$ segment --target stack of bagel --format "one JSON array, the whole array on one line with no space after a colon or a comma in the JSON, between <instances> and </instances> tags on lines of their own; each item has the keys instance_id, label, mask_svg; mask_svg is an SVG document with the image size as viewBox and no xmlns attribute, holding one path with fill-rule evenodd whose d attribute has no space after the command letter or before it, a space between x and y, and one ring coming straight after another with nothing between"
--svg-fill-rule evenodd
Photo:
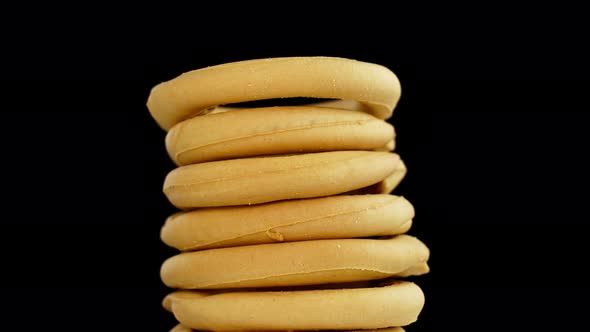
<instances>
[{"instance_id":1,"label":"stack of bagel","mask_svg":"<svg viewBox=\"0 0 590 332\"><path fill-rule=\"evenodd\" d=\"M180 322L172 331L259 331L360 330L398 331L416 320L424 304L424 296L418 285L403 278L428 273L429 249L415 237L405 234L411 227L414 211L412 204L401 196L390 194L406 174L406 166L395 152L395 130L387 121L400 97L400 84L395 74L385 67L375 64L337 57L285 57L233 62L187 72L152 89L147 105L154 119L166 132L166 150L178 166L166 176L163 190L170 203L182 210L167 219L160 234L163 242L181 252L165 261L160 269L163 283L175 290L162 303ZM318 102L285 106L244 107L245 103L264 100L281 104L300 97L318 98Z\"/></svg>"}]
</instances>

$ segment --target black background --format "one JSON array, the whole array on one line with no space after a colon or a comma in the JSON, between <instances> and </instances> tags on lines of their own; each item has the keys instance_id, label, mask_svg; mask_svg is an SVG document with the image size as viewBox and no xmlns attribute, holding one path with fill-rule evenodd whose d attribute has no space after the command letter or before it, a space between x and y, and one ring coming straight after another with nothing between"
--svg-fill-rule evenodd
<instances>
[{"instance_id":1,"label":"black background","mask_svg":"<svg viewBox=\"0 0 590 332\"><path fill-rule=\"evenodd\" d=\"M144 107L151 87L191 69L233 61L264 57L319 55L347 57L386 65L399 76L403 89L402 98L390 121L397 129L399 152L409 167L408 175L396 192L407 197L417 208L412 233L431 247L431 274L414 279L423 287L427 301L419 320L408 331L580 330L588 308L586 212L587 198L588 88L586 55L576 32L583 31L573 18L560 32L551 25L523 25L523 29L500 33L495 24L477 32L469 26L428 26L423 32L417 21L400 32L389 25L387 16L358 31L360 25L321 26L313 16L297 23L312 29L283 31L289 23L277 18L249 31L250 22L230 26L227 35L217 29L227 21L220 17L213 23L196 20L182 27L189 36L179 36L180 26L161 31L163 23L155 21L153 25L122 24L113 30L110 19L102 19L80 34L74 33L86 19L63 25L38 25L32 33L8 34L3 75L2 135L4 200L1 295L6 304L2 318L4 326L67 331L168 331L174 319L159 306L166 289L159 280L159 265L174 252L159 241L159 230L166 216L174 211L161 192L163 178L173 167L164 150L164 134Z\"/></svg>"}]
</instances>

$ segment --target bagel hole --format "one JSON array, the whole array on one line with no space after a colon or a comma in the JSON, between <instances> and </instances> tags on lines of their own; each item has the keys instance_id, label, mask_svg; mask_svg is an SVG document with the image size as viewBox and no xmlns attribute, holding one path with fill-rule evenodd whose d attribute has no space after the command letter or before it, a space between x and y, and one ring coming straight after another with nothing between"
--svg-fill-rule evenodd
<instances>
[{"instance_id":1,"label":"bagel hole","mask_svg":"<svg viewBox=\"0 0 590 332\"><path fill-rule=\"evenodd\" d=\"M388 278L381 279L362 281L349 282L325 284L291 286L251 287L253 288L237 288L217 289L205 290L209 295L213 295L234 292L273 292L296 291L323 290L346 289L374 288L387 286L398 281L396 277L386 277Z\"/></svg>"},{"instance_id":2,"label":"bagel hole","mask_svg":"<svg viewBox=\"0 0 590 332\"><path fill-rule=\"evenodd\" d=\"M301 106L305 105L318 103L332 101L336 101L340 99L321 98L303 97L289 97L287 98L276 98L242 102L222 105L227 107L246 108L257 108L279 106Z\"/></svg>"}]
</instances>

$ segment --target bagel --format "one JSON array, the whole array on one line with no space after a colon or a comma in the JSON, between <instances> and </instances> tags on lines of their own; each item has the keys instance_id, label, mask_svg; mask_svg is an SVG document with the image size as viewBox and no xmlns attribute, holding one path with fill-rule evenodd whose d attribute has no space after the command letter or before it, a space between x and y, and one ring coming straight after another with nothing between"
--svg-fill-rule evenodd
<instances>
[{"instance_id":1,"label":"bagel","mask_svg":"<svg viewBox=\"0 0 590 332\"><path fill-rule=\"evenodd\" d=\"M336 331L332 330L333 331L327 330L323 330L323 332L402 332L406 331L403 328L399 327L389 327L391 328L376 329L354 330L340 330ZM189 328L183 326L179 324L179 325L175 326L170 332L198 332L197 330L193 330Z\"/></svg>"},{"instance_id":2,"label":"bagel","mask_svg":"<svg viewBox=\"0 0 590 332\"><path fill-rule=\"evenodd\" d=\"M336 151L284 156L247 158L211 162L184 166L174 169L165 178L163 191L171 203L181 209L203 207L256 204L282 200L328 196L347 192L369 186L381 181L396 171L401 165L399 156L395 153L368 151Z\"/></svg>"},{"instance_id":3,"label":"bagel","mask_svg":"<svg viewBox=\"0 0 590 332\"><path fill-rule=\"evenodd\" d=\"M277 98L304 97L340 99L358 101L363 105L358 107L381 119L389 118L400 97L401 91L399 80L393 72L384 66L350 59L335 57L284 57L280 58L257 59L221 64L187 72L169 81L158 84L151 91L147 102L147 106L152 116L163 129L168 130L176 124L193 116L205 114L218 105Z\"/></svg>"},{"instance_id":4,"label":"bagel","mask_svg":"<svg viewBox=\"0 0 590 332\"><path fill-rule=\"evenodd\" d=\"M421 289L412 282L402 281L391 281L382 287L288 291L220 292L194 291L177 291L167 296L162 304L172 312L178 321L184 326L195 329L226 331L239 330L263 331L280 330L332 330L355 329L378 329L393 326L405 326L417 320L424 304L424 295Z\"/></svg>"},{"instance_id":5,"label":"bagel","mask_svg":"<svg viewBox=\"0 0 590 332\"><path fill-rule=\"evenodd\" d=\"M181 253L166 260L161 267L161 279L168 287L188 289L214 289L313 285L381 279L392 276L407 276L409 271L427 272L426 263L429 256L429 250L423 243L414 237L406 235L400 235L389 239L341 239L305 241L233 247Z\"/></svg>"},{"instance_id":6,"label":"bagel","mask_svg":"<svg viewBox=\"0 0 590 332\"><path fill-rule=\"evenodd\" d=\"M296 107L292 106L245 109L196 117L180 122L169 131L166 137L166 148L172 160L178 165L184 165L219 160L266 155L346 150L366 150L379 149L389 151L393 150L394 130L390 124L365 113L354 111L311 106Z\"/></svg>"},{"instance_id":7,"label":"bagel","mask_svg":"<svg viewBox=\"0 0 590 332\"><path fill-rule=\"evenodd\" d=\"M161 231L161 238L164 243L180 250L197 250L269 243L309 240L365 237L392 235L404 233L411 227L414 210L412 205L405 198L391 195L363 195L349 196L341 195L317 198L284 201L248 206L205 208L176 213L167 219Z\"/></svg>"}]
</instances>

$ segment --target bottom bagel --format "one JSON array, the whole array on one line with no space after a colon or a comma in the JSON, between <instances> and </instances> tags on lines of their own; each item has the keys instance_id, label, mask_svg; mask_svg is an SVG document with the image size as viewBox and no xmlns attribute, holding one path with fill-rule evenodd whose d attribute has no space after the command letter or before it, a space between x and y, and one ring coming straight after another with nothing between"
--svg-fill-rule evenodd
<instances>
[{"instance_id":1,"label":"bottom bagel","mask_svg":"<svg viewBox=\"0 0 590 332\"><path fill-rule=\"evenodd\" d=\"M336 331L325 330L322 332L402 332L406 331L403 328L399 327L391 327L389 328L378 329L360 330L336 330ZM183 326L179 324L179 325L175 326L170 332L198 332L197 330L193 330L189 328Z\"/></svg>"},{"instance_id":2,"label":"bottom bagel","mask_svg":"<svg viewBox=\"0 0 590 332\"><path fill-rule=\"evenodd\" d=\"M171 311L179 322L186 327L199 330L224 331L240 330L245 331L315 330L378 329L394 326L405 326L417 320L424 304L424 295L420 288L412 282L402 281L390 281L379 287L361 288L279 291L241 291L231 292L177 291L167 296L163 302L164 307Z\"/></svg>"}]
</instances>

